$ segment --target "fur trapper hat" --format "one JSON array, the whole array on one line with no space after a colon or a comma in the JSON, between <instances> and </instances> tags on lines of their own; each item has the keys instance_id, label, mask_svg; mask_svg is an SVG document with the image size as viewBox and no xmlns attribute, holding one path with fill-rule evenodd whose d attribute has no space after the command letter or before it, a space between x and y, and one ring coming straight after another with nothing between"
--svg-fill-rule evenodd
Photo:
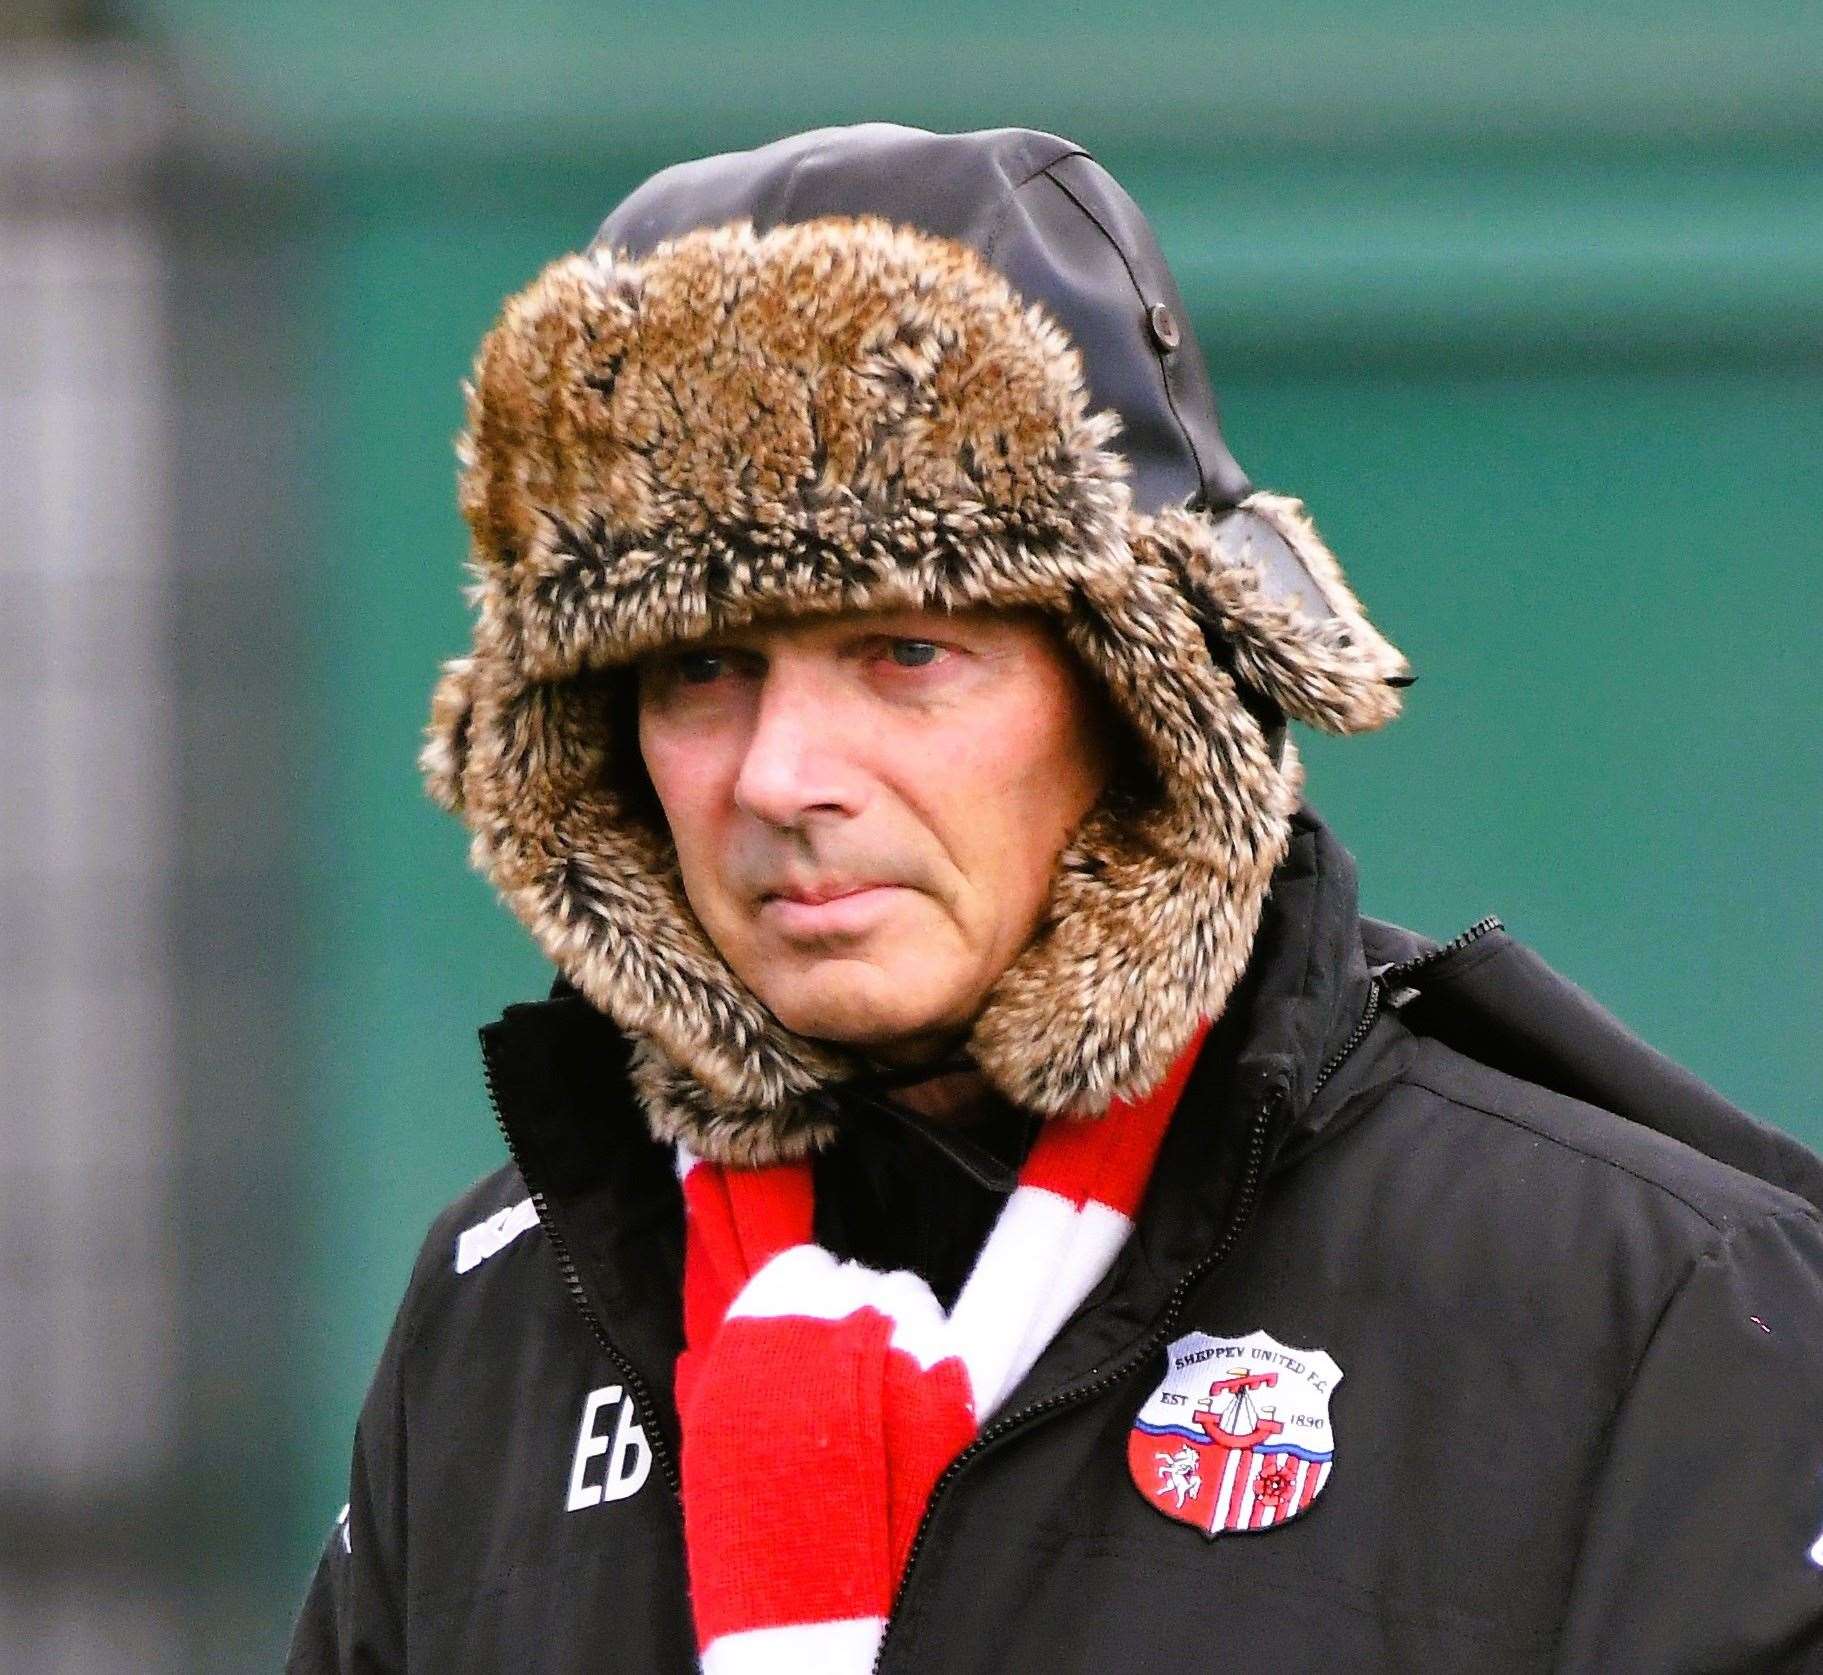
<instances>
[{"instance_id":1,"label":"fur trapper hat","mask_svg":"<svg viewBox=\"0 0 1823 1675\"><path fill-rule=\"evenodd\" d=\"M1341 734L1380 726L1397 712L1406 663L1370 624L1297 501L1251 492L1224 506L1200 491L1148 507L1136 502L1126 414L1095 403L1082 352L1042 298L1024 294L967 239L865 211L777 215L768 226L752 213L562 257L507 303L476 358L460 449L460 507L472 533L474 645L442 671L422 762L432 794L471 828L473 858L566 978L635 1041L635 1080L653 1131L717 1160L751 1165L805 1155L831 1134L825 1088L868 1067L851 1051L791 1034L734 975L693 916L629 726L629 665L651 650L777 615L904 607L1028 606L1047 610L1143 747L1150 772L1104 797L1063 852L1043 924L986 998L967 1048L990 1082L1015 1104L1044 1114L1090 1113L1151 1086L1204 1018L1218 1015L1243 969L1301 789L1300 759L1274 725L1280 715Z\"/></svg>"}]
</instances>

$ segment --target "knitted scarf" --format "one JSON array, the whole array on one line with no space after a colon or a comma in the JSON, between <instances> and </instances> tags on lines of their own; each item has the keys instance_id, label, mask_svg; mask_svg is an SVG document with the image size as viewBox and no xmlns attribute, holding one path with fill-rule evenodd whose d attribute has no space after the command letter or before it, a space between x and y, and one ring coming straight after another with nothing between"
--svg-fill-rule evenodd
<instances>
[{"instance_id":1,"label":"knitted scarf","mask_svg":"<svg viewBox=\"0 0 1823 1675\"><path fill-rule=\"evenodd\" d=\"M686 1216L683 1351L676 1366L688 1569L704 1675L849 1675L871 1669L912 1543L937 1478L1001 1405L1068 1318L1105 1275L1130 1232L1163 1135L1208 1027L1204 1025L1155 1090L1089 1121L1056 1120L1045 1124L952 1309L946 1314L920 1277L844 1262L813 1242L812 1173L807 1161L744 1170L707 1163L678 1147Z\"/></svg>"}]
</instances>

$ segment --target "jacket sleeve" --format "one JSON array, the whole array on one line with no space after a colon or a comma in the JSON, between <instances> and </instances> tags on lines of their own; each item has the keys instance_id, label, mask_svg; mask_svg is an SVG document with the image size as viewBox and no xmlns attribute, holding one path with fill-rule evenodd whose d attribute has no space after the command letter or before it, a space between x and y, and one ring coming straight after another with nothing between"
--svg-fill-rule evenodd
<instances>
[{"instance_id":1,"label":"jacket sleeve","mask_svg":"<svg viewBox=\"0 0 1823 1675\"><path fill-rule=\"evenodd\" d=\"M1594 1488L1559 1648L1558 1669L1565 1675L1621 1670L1672 1672L1823 1671L1823 1237L1814 1211L1792 1209L1735 1224L1701 1253L1665 1308L1612 1421L1609 1449Z\"/></svg>"},{"instance_id":2,"label":"jacket sleeve","mask_svg":"<svg viewBox=\"0 0 1823 1675\"><path fill-rule=\"evenodd\" d=\"M414 1286L400 1308L356 1423L347 1503L329 1533L293 1631L285 1668L288 1675L399 1675L405 1670L404 1607L406 1560L404 1475L406 1440L400 1373L410 1334Z\"/></svg>"}]
</instances>

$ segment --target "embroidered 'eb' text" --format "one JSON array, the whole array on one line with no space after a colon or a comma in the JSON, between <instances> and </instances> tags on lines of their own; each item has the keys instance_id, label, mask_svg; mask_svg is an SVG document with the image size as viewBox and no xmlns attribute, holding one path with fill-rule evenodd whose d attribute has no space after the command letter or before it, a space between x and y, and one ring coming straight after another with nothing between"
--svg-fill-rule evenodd
<instances>
[{"instance_id":1,"label":"embroidered 'eb' text","mask_svg":"<svg viewBox=\"0 0 1823 1675\"><path fill-rule=\"evenodd\" d=\"M622 1385L616 1384L590 1391L586 1399L569 1482L566 1510L571 1512L600 1504L630 1498L645 1484L652 1462L651 1448L643 1428L637 1421L632 1400L624 1395ZM600 1482L585 1481L590 1462L605 1454L608 1458ZM615 1407L615 1417L611 1433L598 1431L597 1425L604 1408Z\"/></svg>"}]
</instances>

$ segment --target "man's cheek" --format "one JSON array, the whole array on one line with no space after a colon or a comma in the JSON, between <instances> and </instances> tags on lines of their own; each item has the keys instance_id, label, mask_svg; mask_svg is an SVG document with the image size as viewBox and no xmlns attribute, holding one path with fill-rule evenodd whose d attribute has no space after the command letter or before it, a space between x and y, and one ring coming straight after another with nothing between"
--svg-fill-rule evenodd
<instances>
[{"instance_id":1,"label":"man's cheek","mask_svg":"<svg viewBox=\"0 0 1823 1675\"><path fill-rule=\"evenodd\" d=\"M731 883L736 874L735 858L726 823L718 817L713 803L699 796L680 798L675 807L666 806L673 846L687 887L693 894L733 898Z\"/></svg>"},{"instance_id":2,"label":"man's cheek","mask_svg":"<svg viewBox=\"0 0 1823 1675\"><path fill-rule=\"evenodd\" d=\"M686 900L699 923L726 958L732 949L750 940L754 933L754 927L740 900L727 886L723 870L713 855L696 853L679 844L678 855Z\"/></svg>"}]
</instances>

